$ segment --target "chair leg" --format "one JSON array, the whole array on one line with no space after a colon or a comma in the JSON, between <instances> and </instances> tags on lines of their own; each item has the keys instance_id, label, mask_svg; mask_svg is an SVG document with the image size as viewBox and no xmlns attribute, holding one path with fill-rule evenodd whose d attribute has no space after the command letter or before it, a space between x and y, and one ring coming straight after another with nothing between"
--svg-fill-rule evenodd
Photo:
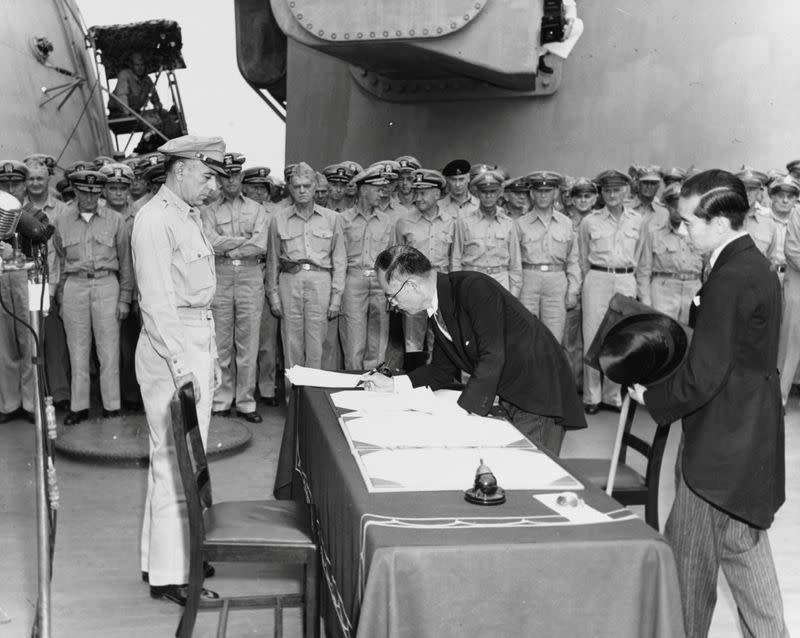
<instances>
[{"instance_id":1,"label":"chair leg","mask_svg":"<svg viewBox=\"0 0 800 638\"><path fill-rule=\"evenodd\" d=\"M314 553L305 564L304 605L304 636L307 638L319 638L320 635L319 630L320 625L319 610L319 563L320 559L318 551Z\"/></svg>"},{"instance_id":2,"label":"chair leg","mask_svg":"<svg viewBox=\"0 0 800 638\"><path fill-rule=\"evenodd\" d=\"M648 489L645 506L645 522L657 531L659 530L658 502L659 496L659 487L657 483L656 485L648 485Z\"/></svg>"},{"instance_id":3,"label":"chair leg","mask_svg":"<svg viewBox=\"0 0 800 638\"><path fill-rule=\"evenodd\" d=\"M227 632L227 627L229 612L230 600L225 600L222 607L220 611L218 623L217 634L217 638L226 638Z\"/></svg>"},{"instance_id":4,"label":"chair leg","mask_svg":"<svg viewBox=\"0 0 800 638\"><path fill-rule=\"evenodd\" d=\"M274 616L274 638L282 638L283 634L283 602L282 597L278 596L275 603Z\"/></svg>"}]
</instances>

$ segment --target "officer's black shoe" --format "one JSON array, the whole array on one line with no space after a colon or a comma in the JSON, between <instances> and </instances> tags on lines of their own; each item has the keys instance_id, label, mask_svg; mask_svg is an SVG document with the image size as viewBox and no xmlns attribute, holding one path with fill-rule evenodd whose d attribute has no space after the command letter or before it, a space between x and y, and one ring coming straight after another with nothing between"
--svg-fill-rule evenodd
<instances>
[{"instance_id":1,"label":"officer's black shoe","mask_svg":"<svg viewBox=\"0 0 800 638\"><path fill-rule=\"evenodd\" d=\"M54 402L54 406L56 410L65 411L65 412L69 411L70 404L68 399L63 400Z\"/></svg>"},{"instance_id":2,"label":"officer's black shoe","mask_svg":"<svg viewBox=\"0 0 800 638\"><path fill-rule=\"evenodd\" d=\"M621 411L621 406L619 406L612 404L605 403L601 403L601 407L606 410L608 411L620 413Z\"/></svg>"},{"instance_id":3,"label":"officer's black shoe","mask_svg":"<svg viewBox=\"0 0 800 638\"><path fill-rule=\"evenodd\" d=\"M121 415L121 411L119 409L115 410L106 410L105 407L102 411L103 418L109 418L118 417Z\"/></svg>"},{"instance_id":4,"label":"officer's black shoe","mask_svg":"<svg viewBox=\"0 0 800 638\"><path fill-rule=\"evenodd\" d=\"M262 397L261 399L262 403L270 407L277 407L279 404L277 397L272 396L274 397Z\"/></svg>"},{"instance_id":5,"label":"officer's black shoe","mask_svg":"<svg viewBox=\"0 0 800 638\"><path fill-rule=\"evenodd\" d=\"M229 417L231 413L230 409L223 409L225 410L220 410L212 411L212 415L215 416L225 417Z\"/></svg>"},{"instance_id":6,"label":"officer's black shoe","mask_svg":"<svg viewBox=\"0 0 800 638\"><path fill-rule=\"evenodd\" d=\"M75 412L70 410L65 417L63 422L65 426L70 426L75 425L87 419L88 417L88 409L86 410L82 410Z\"/></svg>"},{"instance_id":7,"label":"officer's black shoe","mask_svg":"<svg viewBox=\"0 0 800 638\"><path fill-rule=\"evenodd\" d=\"M8 413L6 413L0 412L0 424L5 423L11 421L14 417L15 413L14 412Z\"/></svg>"},{"instance_id":8,"label":"officer's black shoe","mask_svg":"<svg viewBox=\"0 0 800 638\"><path fill-rule=\"evenodd\" d=\"M180 585L150 586L150 596L155 599L164 599L169 600L185 607L188 591L188 584ZM201 588L201 600L212 600L219 599L219 594L213 591Z\"/></svg>"},{"instance_id":9,"label":"officer's black shoe","mask_svg":"<svg viewBox=\"0 0 800 638\"><path fill-rule=\"evenodd\" d=\"M600 409L600 405L598 404L585 404L584 406L584 410L586 414L592 415L597 413Z\"/></svg>"},{"instance_id":10,"label":"officer's black shoe","mask_svg":"<svg viewBox=\"0 0 800 638\"><path fill-rule=\"evenodd\" d=\"M127 412L134 413L143 412L143 404L138 401L122 401L122 409Z\"/></svg>"},{"instance_id":11,"label":"officer's black shoe","mask_svg":"<svg viewBox=\"0 0 800 638\"><path fill-rule=\"evenodd\" d=\"M23 409L21 409L19 413L21 417L28 421L28 422L32 424L35 423L35 417L34 413Z\"/></svg>"},{"instance_id":12,"label":"officer's black shoe","mask_svg":"<svg viewBox=\"0 0 800 638\"><path fill-rule=\"evenodd\" d=\"M237 411L237 415L247 421L251 423L261 423L263 420L261 416L255 411L249 412L243 412Z\"/></svg>"},{"instance_id":13,"label":"officer's black shoe","mask_svg":"<svg viewBox=\"0 0 800 638\"><path fill-rule=\"evenodd\" d=\"M204 574L204 578L212 578L215 574L215 567L210 563L208 561L204 561L203 564ZM149 572L145 571L141 571L141 576L144 583L149 583Z\"/></svg>"}]
</instances>

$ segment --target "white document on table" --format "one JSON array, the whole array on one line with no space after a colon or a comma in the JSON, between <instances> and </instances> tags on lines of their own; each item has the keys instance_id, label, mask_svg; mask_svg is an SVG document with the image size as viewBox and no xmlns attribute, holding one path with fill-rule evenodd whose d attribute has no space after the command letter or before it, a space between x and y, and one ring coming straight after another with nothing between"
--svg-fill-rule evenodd
<instances>
[{"instance_id":1,"label":"white document on table","mask_svg":"<svg viewBox=\"0 0 800 638\"><path fill-rule=\"evenodd\" d=\"M547 455L532 446L528 448L436 448L359 451L356 457L369 492L420 491L462 491L472 486L476 471L482 459L495 475L499 486L507 490L581 490L584 486Z\"/></svg>"},{"instance_id":2,"label":"white document on table","mask_svg":"<svg viewBox=\"0 0 800 638\"><path fill-rule=\"evenodd\" d=\"M430 414L449 415L465 415L465 411L452 401L440 398L427 387L420 387L397 393L354 390L345 390L331 394L331 399L337 408L353 410L365 414L380 414L402 412L418 412Z\"/></svg>"},{"instance_id":3,"label":"white document on table","mask_svg":"<svg viewBox=\"0 0 800 638\"><path fill-rule=\"evenodd\" d=\"M516 446L527 447L534 446L514 426L504 420L465 414L453 414L445 415L416 412L388 412L379 415L371 414L349 414L341 417L342 426L354 449L377 448L464 448Z\"/></svg>"},{"instance_id":4,"label":"white document on table","mask_svg":"<svg viewBox=\"0 0 800 638\"><path fill-rule=\"evenodd\" d=\"M566 518L572 523L583 524L604 523L621 519L612 517L595 509L587 504L580 498L577 505L559 505L557 501L560 495L559 493L548 493L546 494L536 494L532 497Z\"/></svg>"},{"instance_id":5,"label":"white document on table","mask_svg":"<svg viewBox=\"0 0 800 638\"><path fill-rule=\"evenodd\" d=\"M292 384L299 386L311 386L331 388L355 388L359 382L360 376L356 374L349 374L329 371L295 365L291 368L286 370L286 375Z\"/></svg>"}]
</instances>

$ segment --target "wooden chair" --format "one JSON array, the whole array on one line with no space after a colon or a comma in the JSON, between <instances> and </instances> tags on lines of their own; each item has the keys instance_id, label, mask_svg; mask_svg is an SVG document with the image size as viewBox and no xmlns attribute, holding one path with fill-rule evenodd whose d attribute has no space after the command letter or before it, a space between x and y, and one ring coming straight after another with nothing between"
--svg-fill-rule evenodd
<instances>
[{"instance_id":1,"label":"wooden chair","mask_svg":"<svg viewBox=\"0 0 800 638\"><path fill-rule=\"evenodd\" d=\"M236 608L271 608L275 610L274 632L277 637L282 636L283 617L282 610L287 607L304 607L304 636L319 638L318 592L319 588L317 547L309 532L308 512L298 503L283 501L233 501L212 503L210 475L198 425L192 383L187 383L177 391L171 402L172 425L181 477L187 504L190 542L190 570L186 606L176 633L177 638L189 638L192 634L199 609L220 609L217 638L225 638L229 611ZM204 560L222 562L265 562L304 565L304 593L233 597L201 601Z\"/></svg>"},{"instance_id":2,"label":"wooden chair","mask_svg":"<svg viewBox=\"0 0 800 638\"><path fill-rule=\"evenodd\" d=\"M659 527L658 502L659 481L664 453L671 424L657 426L654 436L650 442L631 432L636 412L636 402L632 401L625 422L616 475L613 485L612 497L624 505L645 505L645 521L657 531ZM610 459L598 458L564 458L559 459L568 469L601 489L606 489L610 465ZM644 477L626 463L628 447L640 454L646 459L646 467Z\"/></svg>"}]
</instances>

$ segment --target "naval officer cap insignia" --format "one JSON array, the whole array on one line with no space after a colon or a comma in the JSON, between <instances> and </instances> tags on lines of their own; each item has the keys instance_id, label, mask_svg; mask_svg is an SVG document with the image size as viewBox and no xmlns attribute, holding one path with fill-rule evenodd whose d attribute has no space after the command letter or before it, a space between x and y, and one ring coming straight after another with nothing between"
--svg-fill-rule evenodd
<instances>
[{"instance_id":1,"label":"naval officer cap insignia","mask_svg":"<svg viewBox=\"0 0 800 638\"><path fill-rule=\"evenodd\" d=\"M797 160L793 160L786 164L786 169L790 172L796 172L800 171L800 159L795 159Z\"/></svg>"},{"instance_id":2,"label":"naval officer cap insignia","mask_svg":"<svg viewBox=\"0 0 800 638\"><path fill-rule=\"evenodd\" d=\"M536 171L527 176L528 181L532 190L543 190L560 188L564 178L559 174L552 171Z\"/></svg>"},{"instance_id":3,"label":"naval officer cap insignia","mask_svg":"<svg viewBox=\"0 0 800 638\"><path fill-rule=\"evenodd\" d=\"M754 170L750 167L743 165L740 171L736 172L735 175L737 177L744 183L745 187L758 188L763 187L768 180L767 175L762 172Z\"/></svg>"},{"instance_id":4,"label":"naval officer cap insignia","mask_svg":"<svg viewBox=\"0 0 800 638\"><path fill-rule=\"evenodd\" d=\"M380 166L385 178L391 181L399 179L400 169L400 165L393 160L383 160L373 163L369 168Z\"/></svg>"},{"instance_id":5,"label":"naval officer cap insignia","mask_svg":"<svg viewBox=\"0 0 800 638\"><path fill-rule=\"evenodd\" d=\"M120 163L110 163L102 167L99 171L101 173L106 177L108 183L118 183L130 186L134 180L134 170L127 165Z\"/></svg>"},{"instance_id":6,"label":"naval officer cap insignia","mask_svg":"<svg viewBox=\"0 0 800 638\"><path fill-rule=\"evenodd\" d=\"M242 154L236 153L225 153L223 159L223 163L228 173L233 174L241 172L243 168L243 165L246 159Z\"/></svg>"},{"instance_id":7,"label":"naval officer cap insignia","mask_svg":"<svg viewBox=\"0 0 800 638\"><path fill-rule=\"evenodd\" d=\"M469 175L470 169L470 163L464 159L454 159L444 166L441 172L446 177L450 177L462 175Z\"/></svg>"},{"instance_id":8,"label":"naval officer cap insignia","mask_svg":"<svg viewBox=\"0 0 800 638\"><path fill-rule=\"evenodd\" d=\"M531 189L526 176L520 176L506 180L503 184L504 190L513 192L524 193Z\"/></svg>"},{"instance_id":9,"label":"naval officer cap insignia","mask_svg":"<svg viewBox=\"0 0 800 638\"><path fill-rule=\"evenodd\" d=\"M351 181L357 186L366 185L373 185L378 186L387 185L391 182L389 176L391 173L387 171L384 163L376 163L358 173Z\"/></svg>"},{"instance_id":10,"label":"naval officer cap insignia","mask_svg":"<svg viewBox=\"0 0 800 638\"><path fill-rule=\"evenodd\" d=\"M53 175L56 164L56 161L54 157L50 155L41 153L36 153L28 156L23 160L23 163L30 168L40 165L46 167L50 175Z\"/></svg>"},{"instance_id":11,"label":"naval officer cap insignia","mask_svg":"<svg viewBox=\"0 0 800 638\"><path fill-rule=\"evenodd\" d=\"M631 178L623 172L614 169L610 169L600 173L595 179L595 181L601 188L617 186L627 186L631 184Z\"/></svg>"},{"instance_id":12,"label":"naval officer cap insignia","mask_svg":"<svg viewBox=\"0 0 800 638\"><path fill-rule=\"evenodd\" d=\"M777 192L787 192L796 195L800 195L800 182L790 175L785 175L774 179L773 179L769 186L769 194L771 195Z\"/></svg>"},{"instance_id":13,"label":"naval officer cap insignia","mask_svg":"<svg viewBox=\"0 0 800 638\"><path fill-rule=\"evenodd\" d=\"M501 172L493 169L477 174L470 182L470 187L480 191L488 191L501 189L504 181L505 181Z\"/></svg>"},{"instance_id":14,"label":"naval officer cap insignia","mask_svg":"<svg viewBox=\"0 0 800 638\"><path fill-rule=\"evenodd\" d=\"M322 172L323 174L329 182L333 182L348 183L357 174L351 170L349 164L343 163L339 163L337 164L333 164L325 167Z\"/></svg>"},{"instance_id":15,"label":"naval officer cap insignia","mask_svg":"<svg viewBox=\"0 0 800 638\"><path fill-rule=\"evenodd\" d=\"M597 185L592 181L585 177L579 177L575 181L570 190L570 195L574 197L580 194L587 193L597 195L598 193Z\"/></svg>"},{"instance_id":16,"label":"naval officer cap insignia","mask_svg":"<svg viewBox=\"0 0 800 638\"><path fill-rule=\"evenodd\" d=\"M93 170L93 162L81 160L73 162L64 169L64 177L69 178L70 174L77 171Z\"/></svg>"},{"instance_id":17,"label":"naval officer cap insignia","mask_svg":"<svg viewBox=\"0 0 800 638\"><path fill-rule=\"evenodd\" d=\"M680 197L681 183L675 182L666 187L663 191L660 198L663 205L676 203Z\"/></svg>"},{"instance_id":18,"label":"naval officer cap insignia","mask_svg":"<svg viewBox=\"0 0 800 638\"><path fill-rule=\"evenodd\" d=\"M84 170L82 171L76 171L70 174L69 179L75 189L80 191L92 193L101 193L107 180L106 176L102 172L91 170Z\"/></svg>"},{"instance_id":19,"label":"naval officer cap insignia","mask_svg":"<svg viewBox=\"0 0 800 638\"><path fill-rule=\"evenodd\" d=\"M160 153L155 153L155 154L148 156L143 165L141 177L155 184L164 183L166 176L166 156Z\"/></svg>"},{"instance_id":20,"label":"naval officer cap insignia","mask_svg":"<svg viewBox=\"0 0 800 638\"><path fill-rule=\"evenodd\" d=\"M289 180L291 176L293 169L298 165L295 163L290 163L285 166L283 170L284 180L288 183Z\"/></svg>"},{"instance_id":21,"label":"naval officer cap insignia","mask_svg":"<svg viewBox=\"0 0 800 638\"><path fill-rule=\"evenodd\" d=\"M421 164L415 157L408 155L397 157L395 161L398 164L400 173L405 174L413 172L423 167Z\"/></svg>"},{"instance_id":22,"label":"naval officer cap insignia","mask_svg":"<svg viewBox=\"0 0 800 638\"><path fill-rule=\"evenodd\" d=\"M167 156L199 160L209 168L221 175L226 176L227 172L224 165L225 143L222 137L204 137L192 135L186 135L169 140L157 150Z\"/></svg>"},{"instance_id":23,"label":"naval officer cap insignia","mask_svg":"<svg viewBox=\"0 0 800 638\"><path fill-rule=\"evenodd\" d=\"M0 181L6 182L19 181L24 181L28 176L29 172L27 167L22 162L15 160L0 160Z\"/></svg>"},{"instance_id":24,"label":"naval officer cap insignia","mask_svg":"<svg viewBox=\"0 0 800 638\"><path fill-rule=\"evenodd\" d=\"M93 161L94 169L98 171L104 166L115 162L113 158L106 156L100 156L96 157Z\"/></svg>"},{"instance_id":25,"label":"naval officer cap insignia","mask_svg":"<svg viewBox=\"0 0 800 638\"><path fill-rule=\"evenodd\" d=\"M267 167L257 166L245 169L243 173L242 182L244 184L255 184L259 183L264 184L270 184L273 182L269 176L271 170Z\"/></svg>"},{"instance_id":26,"label":"naval officer cap insignia","mask_svg":"<svg viewBox=\"0 0 800 638\"><path fill-rule=\"evenodd\" d=\"M439 171L428 169L418 169L413 172L412 183L412 188L417 189L436 188L443 189L446 183L444 178Z\"/></svg>"}]
</instances>

